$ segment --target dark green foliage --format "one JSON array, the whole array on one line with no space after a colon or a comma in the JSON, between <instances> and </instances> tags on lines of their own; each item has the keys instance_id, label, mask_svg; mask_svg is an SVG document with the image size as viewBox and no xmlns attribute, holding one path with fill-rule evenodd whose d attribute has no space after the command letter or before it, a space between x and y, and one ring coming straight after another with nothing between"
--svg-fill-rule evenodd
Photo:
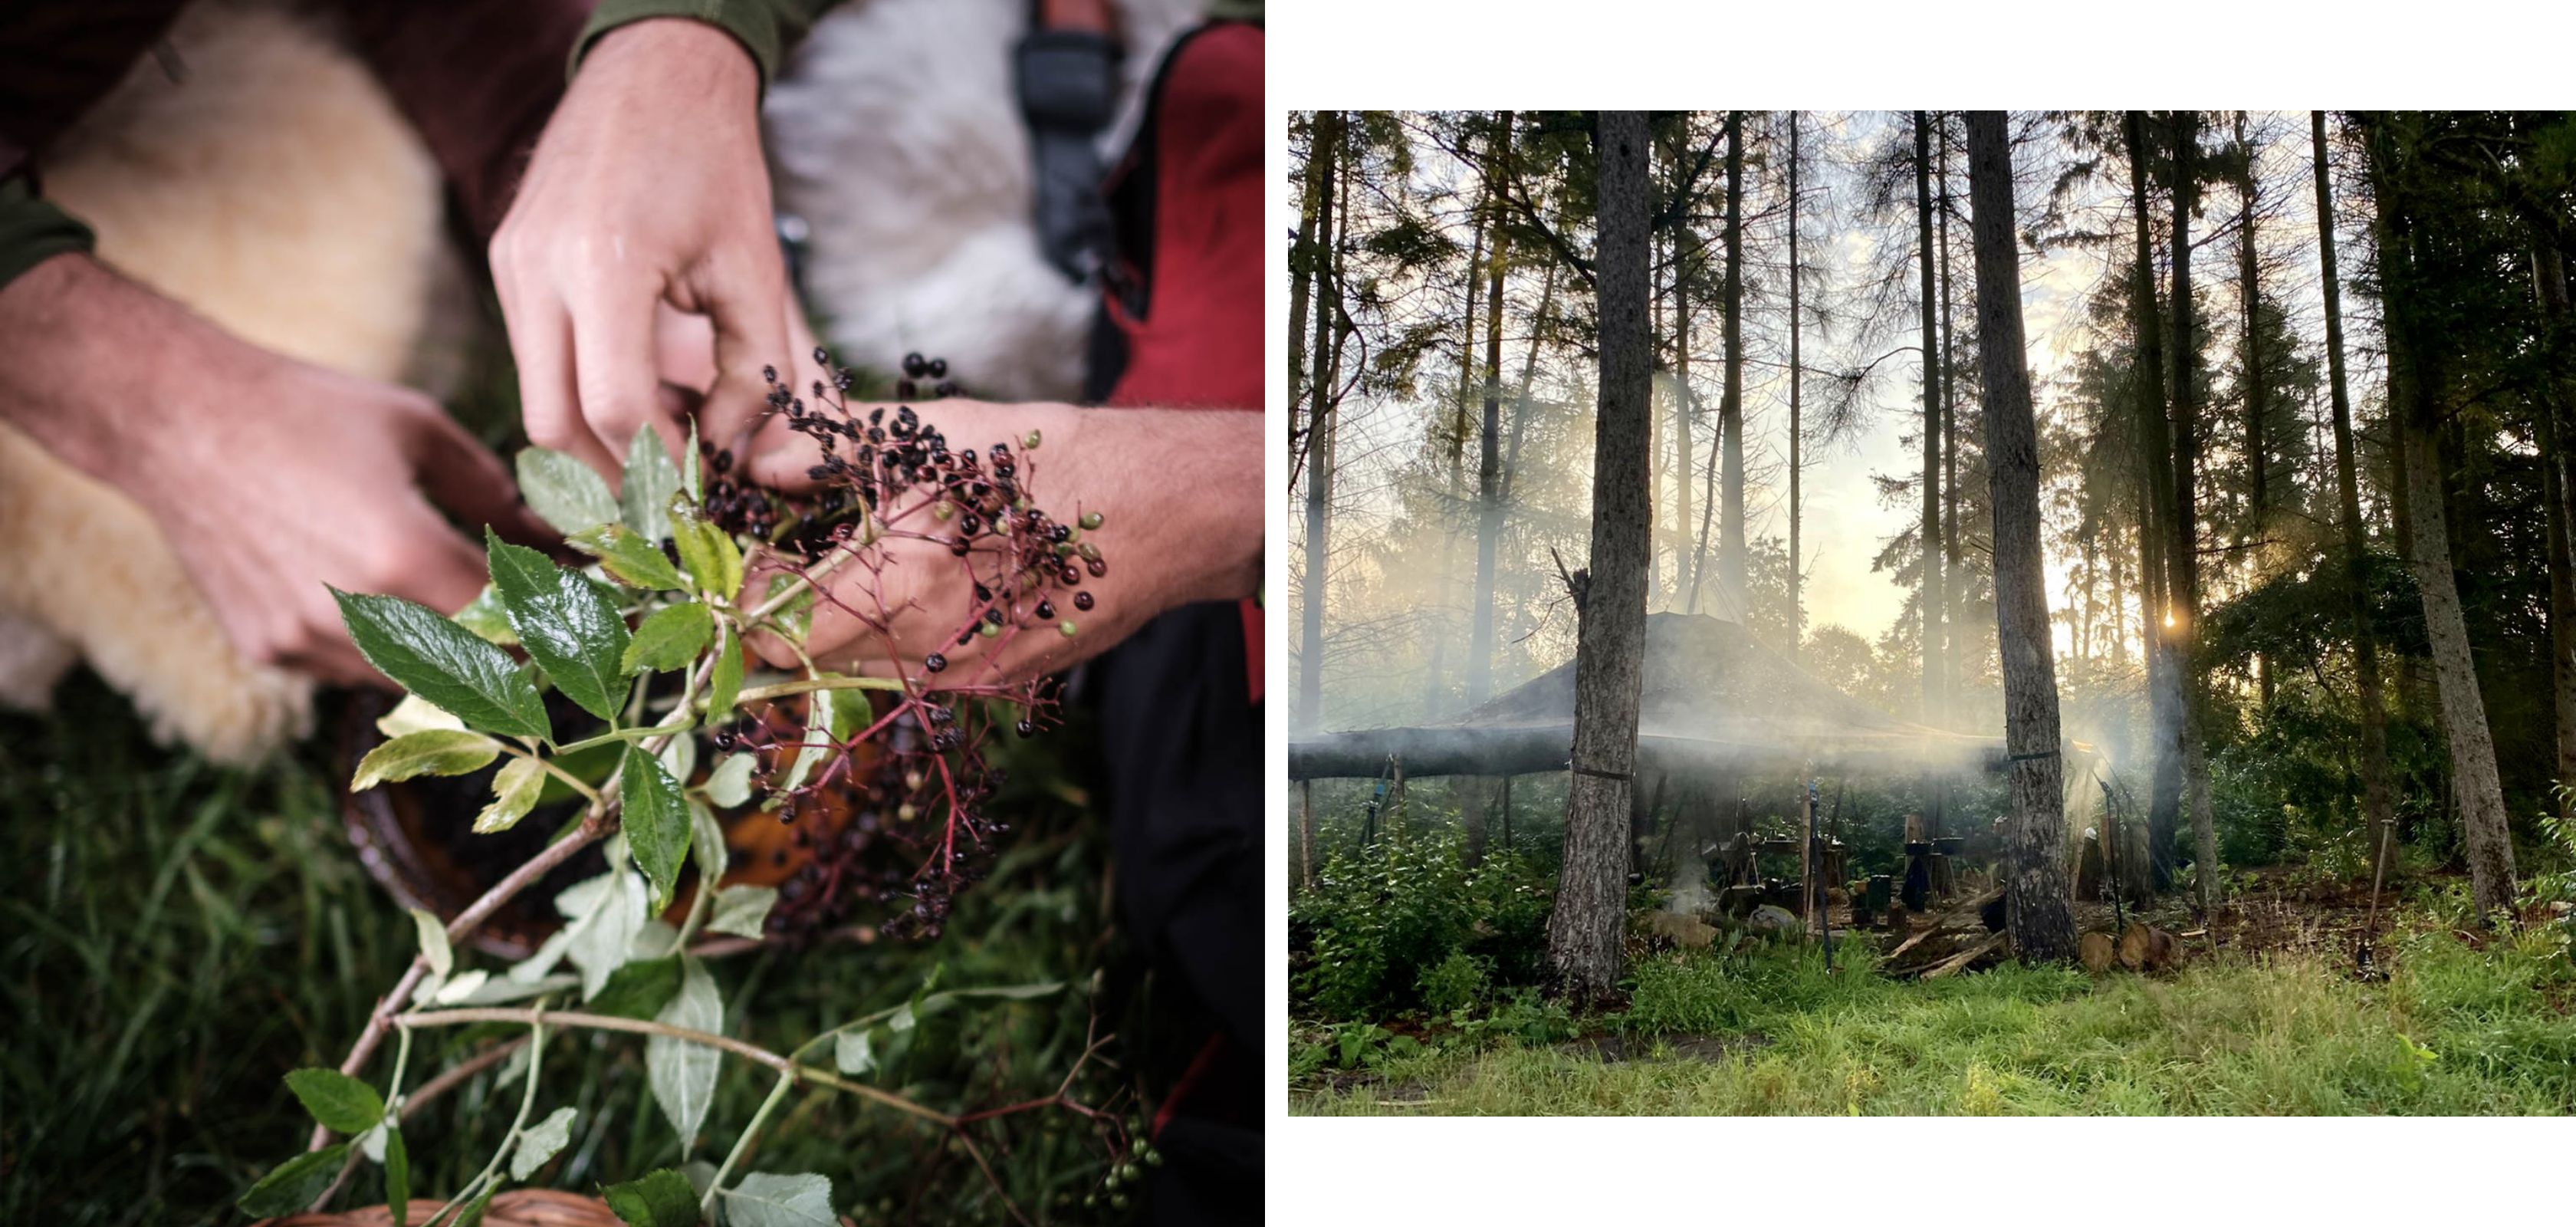
<instances>
[{"instance_id":1,"label":"dark green foliage","mask_svg":"<svg viewBox=\"0 0 2576 1227\"><path fill-rule=\"evenodd\" d=\"M505 653L428 607L396 597L347 593L332 590L352 639L369 663L406 688L476 728L505 736L544 738L550 731L536 686Z\"/></svg>"},{"instance_id":2,"label":"dark green foliage","mask_svg":"<svg viewBox=\"0 0 2576 1227\"><path fill-rule=\"evenodd\" d=\"M1427 1005L1424 980L1446 1000L1459 996L1467 974L1449 960L1467 954L1497 982L1516 984L1534 983L1543 949L1552 878L1509 849L1492 854L1472 871L1463 864L1463 838L1454 832L1380 840L1355 853L1337 855L1324 866L1313 889L1301 894L1291 907L1292 944L1302 946L1306 956L1291 988L1323 1019L1369 1018Z\"/></svg>"}]
</instances>

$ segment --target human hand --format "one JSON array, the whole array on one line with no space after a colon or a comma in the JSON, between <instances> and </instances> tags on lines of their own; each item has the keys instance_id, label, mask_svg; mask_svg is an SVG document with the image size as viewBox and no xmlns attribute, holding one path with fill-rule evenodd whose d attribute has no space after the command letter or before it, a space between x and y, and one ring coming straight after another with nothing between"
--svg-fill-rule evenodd
<instances>
[{"instance_id":1,"label":"human hand","mask_svg":"<svg viewBox=\"0 0 2576 1227\"><path fill-rule=\"evenodd\" d=\"M342 682L380 680L349 641L327 586L392 593L450 612L473 600L483 584L482 552L447 524L429 499L512 537L540 536L503 466L423 395L294 361L246 343L83 255L48 260L0 291L0 407L50 451L128 494L152 517L231 640L250 658Z\"/></svg>"},{"instance_id":2,"label":"human hand","mask_svg":"<svg viewBox=\"0 0 2576 1227\"><path fill-rule=\"evenodd\" d=\"M644 20L608 33L592 47L540 140L511 209L491 241L491 265L518 368L526 429L532 442L579 456L615 484L636 429L652 426L675 456L685 447L684 418L695 409L702 437L721 447L736 442L765 408L763 367L813 350L791 296L774 235L769 184L757 122L758 70L748 53L723 30L691 19ZM685 378L672 373L673 356L691 343L713 356L713 365Z\"/></svg>"},{"instance_id":3,"label":"human hand","mask_svg":"<svg viewBox=\"0 0 2576 1227\"><path fill-rule=\"evenodd\" d=\"M961 558L949 546L956 532L918 496L901 497L881 510L884 565L875 571L831 573L814 607L805 651L822 667L875 676L918 676L936 653L949 681L1010 683L1071 666L1118 643L1159 613L1189 602L1253 596L1258 587L1262 540L1260 419L1258 414L1127 409L1082 409L1060 404L998 404L946 399L916 411L960 447L1010 440L1034 503L1069 525L1101 517L1080 539L1101 552L1096 572L1077 555L1079 584L1058 584L1013 602L996 634L970 633L988 605L976 598L976 577L998 569L982 548ZM762 451L752 461L752 479L792 492L816 486L808 471L821 455L799 435L793 443ZM773 636L756 636L750 646L776 667L797 665L793 650ZM771 582L756 570L746 594L766 594ZM1021 446L1032 430L1041 435L1040 449ZM863 420L874 405L851 408Z\"/></svg>"}]
</instances>

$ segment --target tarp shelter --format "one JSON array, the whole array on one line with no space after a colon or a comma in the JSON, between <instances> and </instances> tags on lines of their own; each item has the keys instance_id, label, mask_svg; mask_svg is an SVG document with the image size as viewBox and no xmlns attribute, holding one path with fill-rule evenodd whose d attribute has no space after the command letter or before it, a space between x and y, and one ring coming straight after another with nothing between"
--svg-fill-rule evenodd
<instances>
[{"instance_id":1,"label":"tarp shelter","mask_svg":"<svg viewBox=\"0 0 2576 1227\"><path fill-rule=\"evenodd\" d=\"M1685 773L1696 771L1879 773L1997 769L2006 761L2003 739L1953 733L1895 718L1836 689L1760 643L1739 623L1710 616L1662 613L1647 618L1639 726L1639 770ZM1570 661L1452 720L1432 724L1327 733L1292 741L1289 750L1289 778L1376 777L1393 756L1409 778L1449 775L1499 776L1567 770L1574 724L1576 663Z\"/></svg>"}]
</instances>

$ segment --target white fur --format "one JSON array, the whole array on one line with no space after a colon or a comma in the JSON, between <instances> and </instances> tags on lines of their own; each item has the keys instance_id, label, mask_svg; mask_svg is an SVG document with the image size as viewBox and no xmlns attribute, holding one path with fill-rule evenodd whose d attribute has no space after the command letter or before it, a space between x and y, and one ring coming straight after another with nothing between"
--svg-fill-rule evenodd
<instances>
[{"instance_id":1,"label":"white fur","mask_svg":"<svg viewBox=\"0 0 2576 1227\"><path fill-rule=\"evenodd\" d=\"M99 258L258 345L372 378L394 381L413 369L442 270L439 173L421 142L356 59L271 5L205 2L190 8L169 35L185 73L176 84L147 56L45 161L47 194L97 229ZM76 653L131 698L162 740L180 739L218 761L249 761L310 726L310 685L288 672L254 664L234 649L147 515L130 499L53 458L21 434L0 425L0 660L0 700L40 703Z\"/></svg>"},{"instance_id":2,"label":"white fur","mask_svg":"<svg viewBox=\"0 0 2576 1227\"><path fill-rule=\"evenodd\" d=\"M1046 262L1029 216L1032 188L1030 146L1012 85L1012 51L1025 29L1025 0L874 0L840 8L820 22L769 95L765 112L779 205L808 224L806 288L843 360L891 370L908 351L942 357L974 393L992 399L1072 399L1079 394L1097 292L1070 282ZM1104 139L1120 143L1163 48L1202 14L1205 0L1126 0L1116 5L1125 47L1123 118Z\"/></svg>"}]
</instances>

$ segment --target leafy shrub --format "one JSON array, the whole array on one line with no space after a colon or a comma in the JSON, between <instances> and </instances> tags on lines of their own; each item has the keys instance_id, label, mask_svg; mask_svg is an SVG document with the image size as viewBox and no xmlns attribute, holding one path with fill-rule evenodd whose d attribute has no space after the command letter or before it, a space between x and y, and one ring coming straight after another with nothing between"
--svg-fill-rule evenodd
<instances>
[{"instance_id":1,"label":"leafy shrub","mask_svg":"<svg viewBox=\"0 0 2576 1227\"><path fill-rule=\"evenodd\" d=\"M1293 987L1318 1016L1329 1019L1369 1018L1412 1008L1454 1009L1472 1003L1479 988L1466 968L1445 966L1457 955L1470 956L1475 981L1527 982L1535 977L1543 953L1550 896L1546 880L1522 857L1506 850L1472 870L1464 864L1462 837L1448 832L1378 842L1327 862L1314 887L1298 897L1291 909L1292 929L1312 956Z\"/></svg>"}]
</instances>

